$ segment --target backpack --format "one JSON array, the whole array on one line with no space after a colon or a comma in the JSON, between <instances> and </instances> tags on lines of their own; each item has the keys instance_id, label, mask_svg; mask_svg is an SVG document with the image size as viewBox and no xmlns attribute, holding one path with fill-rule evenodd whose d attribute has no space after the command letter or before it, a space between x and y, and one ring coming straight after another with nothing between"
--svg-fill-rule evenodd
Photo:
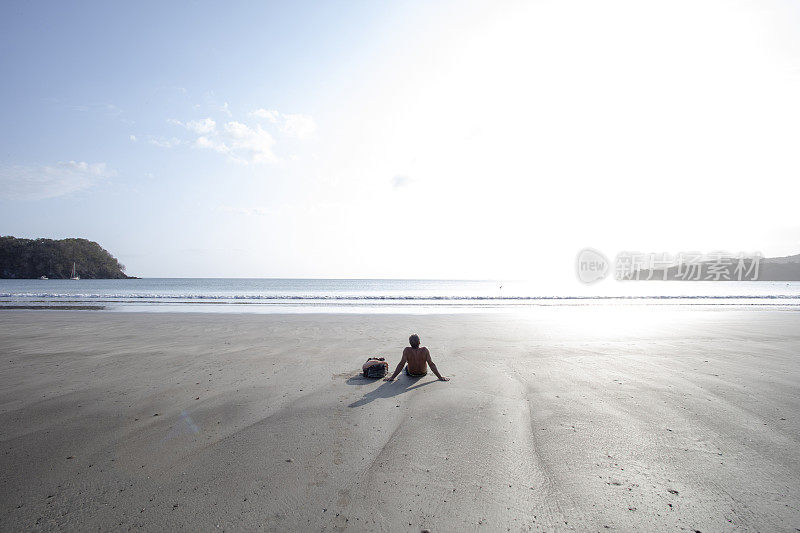
<instances>
[{"instance_id":1,"label":"backpack","mask_svg":"<svg viewBox=\"0 0 800 533\"><path fill-rule=\"evenodd\" d=\"M388 372L388 364L383 357L369 357L362 367L362 371L363 377L370 378L384 378Z\"/></svg>"}]
</instances>

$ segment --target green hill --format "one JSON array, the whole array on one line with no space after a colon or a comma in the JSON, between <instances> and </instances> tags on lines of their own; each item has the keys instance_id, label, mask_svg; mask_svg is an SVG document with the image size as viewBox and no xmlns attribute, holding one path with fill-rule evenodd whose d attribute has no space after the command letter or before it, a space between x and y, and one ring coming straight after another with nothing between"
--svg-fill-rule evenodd
<instances>
[{"instance_id":1,"label":"green hill","mask_svg":"<svg viewBox=\"0 0 800 533\"><path fill-rule=\"evenodd\" d=\"M53 279L65 279L70 277L74 262L78 277L89 279L126 279L130 277L124 273L125 267L107 251L95 242L79 238L72 238L59 240L43 239L20 239L10 236L1 236L0 241L0 278L11 279L38 278L43 275Z\"/></svg>"}]
</instances>

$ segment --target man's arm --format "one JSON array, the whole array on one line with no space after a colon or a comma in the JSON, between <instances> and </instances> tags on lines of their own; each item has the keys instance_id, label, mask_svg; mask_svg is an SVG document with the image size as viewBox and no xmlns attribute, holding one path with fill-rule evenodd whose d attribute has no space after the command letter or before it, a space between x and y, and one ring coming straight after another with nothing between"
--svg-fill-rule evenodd
<instances>
[{"instance_id":1,"label":"man's arm","mask_svg":"<svg viewBox=\"0 0 800 533\"><path fill-rule=\"evenodd\" d=\"M431 358L429 350L426 349L426 361L428 365L439 380L444 381L449 381L450 378L445 377L440 374L436 366L433 362Z\"/></svg>"},{"instance_id":2,"label":"man's arm","mask_svg":"<svg viewBox=\"0 0 800 533\"><path fill-rule=\"evenodd\" d=\"M405 349L404 349L402 357L395 370L391 377L384 378L384 381L394 381L397 375L401 372L407 361L407 354Z\"/></svg>"}]
</instances>

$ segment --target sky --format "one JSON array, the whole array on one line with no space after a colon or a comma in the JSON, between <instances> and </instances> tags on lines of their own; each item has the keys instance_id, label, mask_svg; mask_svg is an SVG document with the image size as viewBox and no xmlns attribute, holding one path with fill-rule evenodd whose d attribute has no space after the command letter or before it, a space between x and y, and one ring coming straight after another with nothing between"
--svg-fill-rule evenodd
<instances>
[{"instance_id":1,"label":"sky","mask_svg":"<svg viewBox=\"0 0 800 533\"><path fill-rule=\"evenodd\" d=\"M126 265L128 274L145 277L251 277L528 279L569 274L578 250L591 246L611 256L622 250L655 253L730 251L776 256L800 254L800 219L796 217L800 170L800 4L792 1L688 1L654 2L636 1L421 2L4 2L0 7L0 112L0 234L31 238L83 237L98 242Z\"/></svg>"}]
</instances>

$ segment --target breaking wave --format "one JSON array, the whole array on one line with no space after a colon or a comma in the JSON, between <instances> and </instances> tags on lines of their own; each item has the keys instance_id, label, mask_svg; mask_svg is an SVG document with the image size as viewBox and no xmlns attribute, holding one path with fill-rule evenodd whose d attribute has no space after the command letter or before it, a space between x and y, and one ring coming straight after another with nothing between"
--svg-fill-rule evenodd
<instances>
[{"instance_id":1,"label":"breaking wave","mask_svg":"<svg viewBox=\"0 0 800 533\"><path fill-rule=\"evenodd\" d=\"M120 294L64 293L0 293L0 298L27 299L72 299L97 301L118 300L158 300L223 301L227 300L274 301L485 301L510 302L565 300L739 300L760 299L769 300L800 299L800 296L783 294L723 295L603 295L581 296L487 296L465 295L294 295L290 294L280 295L239 294L235 295L201 294Z\"/></svg>"}]
</instances>

